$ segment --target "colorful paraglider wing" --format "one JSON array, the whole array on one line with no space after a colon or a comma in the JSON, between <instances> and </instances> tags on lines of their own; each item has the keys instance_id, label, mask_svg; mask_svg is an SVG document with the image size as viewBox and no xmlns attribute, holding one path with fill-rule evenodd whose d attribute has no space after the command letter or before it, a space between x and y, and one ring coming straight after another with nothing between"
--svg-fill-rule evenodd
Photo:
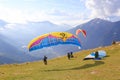
<instances>
[{"instance_id":1,"label":"colorful paraglider wing","mask_svg":"<svg viewBox=\"0 0 120 80\"><path fill-rule=\"evenodd\" d=\"M76 32L77 37L79 33L82 33L85 38L86 36L86 31L82 29L77 29Z\"/></svg>"},{"instance_id":2,"label":"colorful paraglider wing","mask_svg":"<svg viewBox=\"0 0 120 80\"><path fill-rule=\"evenodd\" d=\"M90 53L92 54L87 55L84 59L84 60L95 59L95 52ZM99 50L98 52L99 58L102 58L106 56L106 52L103 50Z\"/></svg>"},{"instance_id":3,"label":"colorful paraglider wing","mask_svg":"<svg viewBox=\"0 0 120 80\"><path fill-rule=\"evenodd\" d=\"M53 32L51 33L42 35L32 40L28 45L28 46L29 51L31 51L43 48L44 47L48 47L60 44L71 44L76 45L80 47L81 47L81 45L79 39L77 38L78 37L70 33L66 32Z\"/></svg>"}]
</instances>

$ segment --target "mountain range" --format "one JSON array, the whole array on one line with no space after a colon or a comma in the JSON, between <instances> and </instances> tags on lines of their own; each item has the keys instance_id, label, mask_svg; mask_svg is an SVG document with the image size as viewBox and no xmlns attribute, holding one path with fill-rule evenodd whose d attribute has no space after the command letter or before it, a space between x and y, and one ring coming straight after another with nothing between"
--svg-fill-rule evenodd
<instances>
[{"instance_id":1,"label":"mountain range","mask_svg":"<svg viewBox=\"0 0 120 80\"><path fill-rule=\"evenodd\" d=\"M33 54L28 52L27 48L26 48L31 39L33 39L33 38L46 33L54 31L64 31L72 27L69 27L69 25L57 25L53 23L48 21L38 22L29 22L25 24L11 24L6 22L2 20L0 20L0 64L9 63L14 63L30 61L40 60L43 58L37 55L40 55L38 54L34 54L37 53L41 53L46 51L48 50L45 50L38 52L33 53Z\"/></svg>"},{"instance_id":2,"label":"mountain range","mask_svg":"<svg viewBox=\"0 0 120 80\"><path fill-rule=\"evenodd\" d=\"M48 21L38 22L29 22L25 24L11 24L6 22L2 20L0 20L0 64L11 63L17 63L30 61L41 60L44 55L46 55L50 58L56 57L64 55L68 52L72 51L74 52L85 49L90 49L92 48L104 46L111 45L112 41L120 41L120 29L119 24L120 26L120 21L114 22L112 22L97 18L96 18L84 23L72 28L68 25L58 25ZM77 29L83 29L87 32L87 36L85 39L82 34L79 34L79 37L81 41L82 48L80 49L77 48L79 47L72 45L60 45L47 48L42 48L44 49L34 51L29 53L26 47L30 41L32 39L40 35L50 32L61 31L66 31L75 34L75 33Z\"/></svg>"},{"instance_id":3,"label":"mountain range","mask_svg":"<svg viewBox=\"0 0 120 80\"><path fill-rule=\"evenodd\" d=\"M78 29L84 29L87 33L87 37L85 38L81 35L79 35L80 39L81 39L82 49L87 49L99 47L102 46L100 47L104 46L111 45L111 43L114 41L120 41L120 21L114 22L112 22L104 20L97 18L94 19L84 24L79 25L72 29L68 30L70 32L74 34L76 33L74 32Z\"/></svg>"}]
</instances>

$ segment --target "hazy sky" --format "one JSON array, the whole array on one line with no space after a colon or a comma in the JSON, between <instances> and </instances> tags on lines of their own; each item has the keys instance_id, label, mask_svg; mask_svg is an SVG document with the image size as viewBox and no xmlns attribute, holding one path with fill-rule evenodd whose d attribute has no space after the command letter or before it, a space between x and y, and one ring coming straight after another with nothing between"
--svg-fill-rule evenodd
<instances>
[{"instance_id":1,"label":"hazy sky","mask_svg":"<svg viewBox=\"0 0 120 80\"><path fill-rule=\"evenodd\" d=\"M101 18L109 20L114 21L120 20L120 0L0 0L0 19L4 20L10 23L24 23L28 21L50 21L54 23L60 24L64 23L65 24L74 25L82 23L94 18Z\"/></svg>"}]
</instances>

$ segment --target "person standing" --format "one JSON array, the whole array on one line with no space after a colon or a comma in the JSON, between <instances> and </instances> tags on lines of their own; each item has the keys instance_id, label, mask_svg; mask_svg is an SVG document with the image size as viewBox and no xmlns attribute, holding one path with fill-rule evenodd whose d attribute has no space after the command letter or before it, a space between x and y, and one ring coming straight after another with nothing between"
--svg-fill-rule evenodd
<instances>
[{"instance_id":1,"label":"person standing","mask_svg":"<svg viewBox=\"0 0 120 80\"><path fill-rule=\"evenodd\" d=\"M95 59L98 59L99 57L98 51L96 51L95 54Z\"/></svg>"},{"instance_id":2,"label":"person standing","mask_svg":"<svg viewBox=\"0 0 120 80\"><path fill-rule=\"evenodd\" d=\"M71 53L67 53L67 56L70 61L70 59L71 55L69 54Z\"/></svg>"},{"instance_id":3,"label":"person standing","mask_svg":"<svg viewBox=\"0 0 120 80\"><path fill-rule=\"evenodd\" d=\"M43 60L45 65L47 65L47 56L44 56Z\"/></svg>"},{"instance_id":4,"label":"person standing","mask_svg":"<svg viewBox=\"0 0 120 80\"><path fill-rule=\"evenodd\" d=\"M73 53L72 51L70 55L71 55L71 58L74 58Z\"/></svg>"}]
</instances>

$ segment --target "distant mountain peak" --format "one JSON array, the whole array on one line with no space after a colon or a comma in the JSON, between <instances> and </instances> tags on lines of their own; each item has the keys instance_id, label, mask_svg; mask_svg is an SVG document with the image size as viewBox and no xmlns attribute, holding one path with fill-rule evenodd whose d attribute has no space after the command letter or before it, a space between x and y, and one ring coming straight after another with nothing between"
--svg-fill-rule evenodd
<instances>
[{"instance_id":1,"label":"distant mountain peak","mask_svg":"<svg viewBox=\"0 0 120 80\"><path fill-rule=\"evenodd\" d=\"M100 20L104 20L100 18L95 18L91 20L97 20L95 21Z\"/></svg>"},{"instance_id":2,"label":"distant mountain peak","mask_svg":"<svg viewBox=\"0 0 120 80\"><path fill-rule=\"evenodd\" d=\"M98 18L94 18L96 19L93 19L89 22L98 22L96 23L101 22L111 22L109 21L104 19Z\"/></svg>"},{"instance_id":3,"label":"distant mountain peak","mask_svg":"<svg viewBox=\"0 0 120 80\"><path fill-rule=\"evenodd\" d=\"M109 23L107 22L111 23L112 22L104 19L98 18L94 18L96 19L92 19L92 20L88 22L91 23Z\"/></svg>"}]
</instances>

